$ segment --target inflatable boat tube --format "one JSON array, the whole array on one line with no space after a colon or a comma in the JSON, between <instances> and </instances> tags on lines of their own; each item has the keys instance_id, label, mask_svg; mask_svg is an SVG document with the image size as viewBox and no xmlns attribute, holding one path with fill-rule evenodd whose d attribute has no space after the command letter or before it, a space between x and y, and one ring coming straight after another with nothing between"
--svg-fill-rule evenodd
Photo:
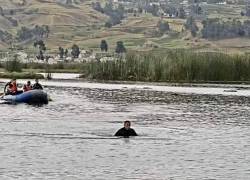
<instances>
[{"instance_id":1,"label":"inflatable boat tube","mask_svg":"<svg viewBox=\"0 0 250 180\"><path fill-rule=\"evenodd\" d=\"M9 103L20 103L37 104L48 104L48 98L49 100L47 93L41 90L29 90L31 91L24 92L20 94L16 95L7 95L2 97L2 101L3 100Z\"/></svg>"}]
</instances>

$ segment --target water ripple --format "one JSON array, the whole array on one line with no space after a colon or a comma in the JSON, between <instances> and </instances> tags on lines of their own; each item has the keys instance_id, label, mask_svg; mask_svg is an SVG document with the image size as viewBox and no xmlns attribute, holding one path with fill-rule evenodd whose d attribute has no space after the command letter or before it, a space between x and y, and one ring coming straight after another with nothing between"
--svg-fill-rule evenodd
<instances>
[{"instance_id":1,"label":"water ripple","mask_svg":"<svg viewBox=\"0 0 250 180\"><path fill-rule=\"evenodd\" d=\"M49 93L53 101L47 105L38 107L23 104L15 105L0 104L0 179L140 179L247 179L250 173L250 157L249 153L250 149L250 96L229 96L156 91L146 88L130 88L110 89L100 88L100 84L97 88L81 87L56 87L48 86L44 89ZM125 119L131 119L133 128L139 133L138 137L125 139L112 136L123 124ZM1 89L4 84L0 84Z\"/></svg>"}]
</instances>

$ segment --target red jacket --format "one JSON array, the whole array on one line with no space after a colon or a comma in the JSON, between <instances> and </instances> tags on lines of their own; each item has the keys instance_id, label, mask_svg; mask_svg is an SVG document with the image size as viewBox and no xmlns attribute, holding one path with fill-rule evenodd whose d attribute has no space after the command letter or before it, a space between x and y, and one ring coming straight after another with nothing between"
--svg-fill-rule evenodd
<instances>
[{"instance_id":1,"label":"red jacket","mask_svg":"<svg viewBox=\"0 0 250 180\"><path fill-rule=\"evenodd\" d=\"M17 91L17 87L16 83L11 83L12 86L10 86L10 92L12 93L16 93Z\"/></svg>"}]
</instances>

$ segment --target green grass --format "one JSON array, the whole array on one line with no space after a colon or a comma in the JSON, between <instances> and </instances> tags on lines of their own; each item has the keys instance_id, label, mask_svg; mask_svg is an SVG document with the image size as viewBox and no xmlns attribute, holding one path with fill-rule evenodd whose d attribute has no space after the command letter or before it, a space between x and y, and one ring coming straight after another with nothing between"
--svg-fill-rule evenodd
<instances>
[{"instance_id":1,"label":"green grass","mask_svg":"<svg viewBox=\"0 0 250 180\"><path fill-rule=\"evenodd\" d=\"M40 79L44 79L44 76L40 74L31 73L25 72L3 72L1 73L0 74L0 78L4 78L13 79L13 78L18 79L33 79L37 78Z\"/></svg>"},{"instance_id":2,"label":"green grass","mask_svg":"<svg viewBox=\"0 0 250 180\"><path fill-rule=\"evenodd\" d=\"M84 73L85 71L86 64L80 63L61 63L48 65L46 64L34 63L30 63L28 64L21 64L23 74L24 73L34 74L39 73L47 73L47 71L54 73ZM0 72L8 73L8 72L1 63L0 65Z\"/></svg>"},{"instance_id":3,"label":"green grass","mask_svg":"<svg viewBox=\"0 0 250 180\"><path fill-rule=\"evenodd\" d=\"M66 73L80 73L85 68L85 64L81 63L82 64L76 63L61 63L48 65L46 64L34 63L30 63L28 64L22 64L23 68L23 71L30 72L45 72L49 69L50 72Z\"/></svg>"}]
</instances>

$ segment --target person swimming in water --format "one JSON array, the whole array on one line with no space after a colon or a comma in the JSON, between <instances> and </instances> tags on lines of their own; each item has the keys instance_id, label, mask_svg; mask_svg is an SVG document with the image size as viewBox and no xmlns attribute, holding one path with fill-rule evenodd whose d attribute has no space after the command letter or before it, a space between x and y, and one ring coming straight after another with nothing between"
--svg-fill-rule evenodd
<instances>
[{"instance_id":1,"label":"person swimming in water","mask_svg":"<svg viewBox=\"0 0 250 180\"><path fill-rule=\"evenodd\" d=\"M130 136L138 136L134 129L130 128L131 124L131 122L129 121L124 121L124 127L120 129L116 132L114 136L124 136L122 137L128 138Z\"/></svg>"}]
</instances>

